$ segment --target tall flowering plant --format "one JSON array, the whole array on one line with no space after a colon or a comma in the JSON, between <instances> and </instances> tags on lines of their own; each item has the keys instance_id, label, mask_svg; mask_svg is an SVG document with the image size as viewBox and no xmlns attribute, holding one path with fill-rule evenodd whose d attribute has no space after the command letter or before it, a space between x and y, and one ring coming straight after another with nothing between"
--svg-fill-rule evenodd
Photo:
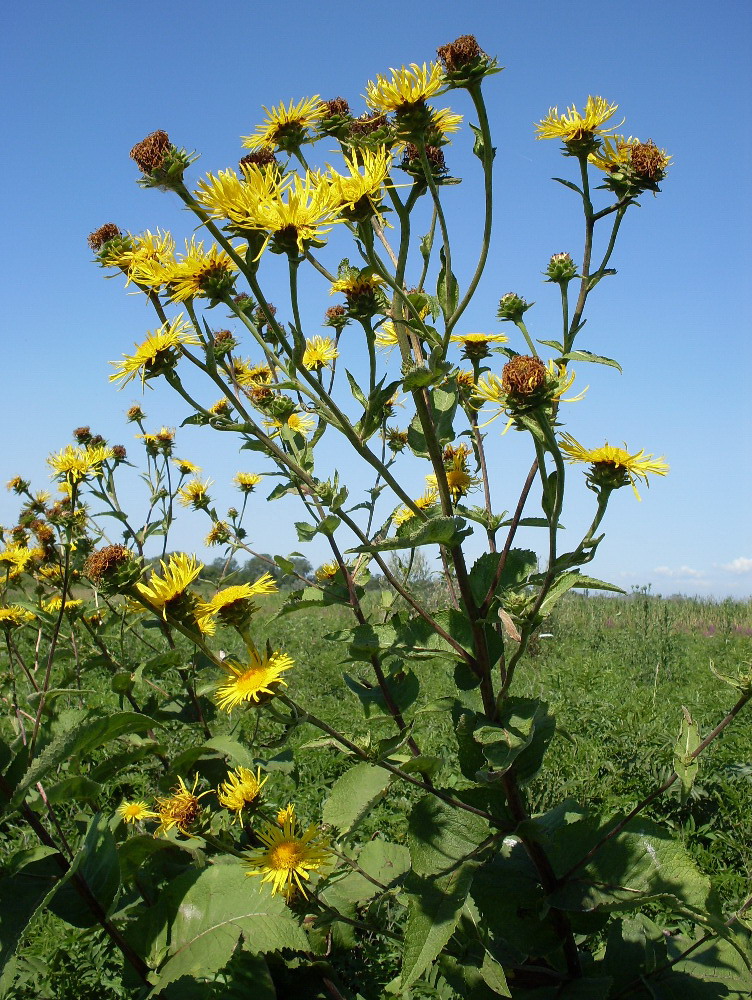
<instances>
[{"instance_id":1,"label":"tall flowering plant","mask_svg":"<svg viewBox=\"0 0 752 1000\"><path fill-rule=\"evenodd\" d=\"M602 542L601 528L613 493L668 473L664 458L601 441L582 444L561 429L566 408L585 396L574 384L579 365L619 365L580 344L589 296L607 275L624 215L664 179L671 157L654 143L617 134L616 105L592 95L583 108L553 109L536 125L538 138L558 140L573 177L558 179L583 206L584 238L580 256L554 252L544 271L562 306L559 336L537 339L528 301L514 291L500 296L495 330L471 333L463 322L487 265L492 231L494 150L483 90L500 68L470 35L438 49L438 61L392 70L368 83L361 114L342 98L281 102L244 140L239 164L187 180L196 157L157 130L132 149L142 185L170 192L195 216L198 229L183 245L162 229L135 234L108 223L89 236L98 262L148 299L156 325L113 365L111 381L120 386L164 380L190 410L185 422L235 437L255 466L234 479L243 502L221 517L197 465L175 456L175 431L148 432L140 405L128 411L145 449L149 510L140 523L121 507L116 484L127 455L79 427L75 442L49 459L62 496L53 506L19 477L8 484L25 500L19 525L4 542L5 599L0 618L6 640L15 741L3 746L2 796L41 844L16 856L3 885L25 901L5 954L11 956L27 923L45 906L76 927L100 926L123 955L126 987L137 997L175 997L191 979L190 996L242 995L499 997L600 997L717 996L719 966L749 986L750 952L741 912L727 915L678 839L640 814L654 797L678 782L689 795L702 750L730 723L752 695L751 675L729 678L739 700L705 738L685 709L671 776L628 814L611 816L569 799L540 815L531 811L526 788L544 769L557 724L546 703L516 690L528 646L558 601L574 589L619 590L582 572ZM290 557L267 557L269 573L208 591L195 555L167 552L167 537L178 506L208 518L207 543L231 556L249 548L245 509L266 476L276 480L269 502L292 494L305 513L296 526L300 542L324 539L332 557L312 576ZM348 668L341 681L359 714L345 731L296 694L296 663L258 615L283 571L295 583L276 606L278 617L338 607L350 624L331 636ZM471 258L453 243L445 207L456 195L444 152L459 136L464 117L445 105L448 96L467 102L481 193L479 244ZM79 632L95 647L82 672L108 671L121 711L80 707L73 723L56 709L55 652ZM284 793L297 758L332 753L341 760L341 775L303 808ZM592 518L575 545L562 546L561 522L569 464L581 466L593 498ZM502 510L496 452L510 428L530 442L530 471ZM391 838L358 832L376 802L404 789L410 809ZM395 964L387 981L347 978L351 949L378 941ZM96 803L103 779L149 760L139 791L108 811ZM441 582L427 598L410 569L427 552L439 557ZM310 316L301 293L314 280L337 298L320 322ZM73 842L59 803L81 800L85 833ZM48 655L30 664L19 636L31 628ZM542 556L514 544L522 527L540 532ZM289 294L275 308L265 289L282 272ZM122 526L122 542L102 545L105 515ZM356 462L373 478L363 492L345 474ZM324 435L338 439L339 468L319 447ZM365 587L377 573L388 596L375 603ZM418 497L404 483L417 466L426 480ZM145 552L161 536L161 559L146 572ZM426 663L453 693L436 698ZM445 734L440 751L425 749L431 727ZM126 630L152 650L129 655ZM331 256L347 240L350 254L336 266ZM74 588L97 596L94 615ZM666 933L679 920L684 935Z\"/></svg>"}]
</instances>

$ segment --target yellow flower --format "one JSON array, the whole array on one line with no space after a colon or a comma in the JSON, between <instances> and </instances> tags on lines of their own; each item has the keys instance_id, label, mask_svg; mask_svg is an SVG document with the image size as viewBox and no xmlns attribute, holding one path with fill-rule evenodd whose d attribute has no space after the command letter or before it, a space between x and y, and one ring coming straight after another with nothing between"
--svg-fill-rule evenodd
<instances>
[{"instance_id":1,"label":"yellow flower","mask_svg":"<svg viewBox=\"0 0 752 1000\"><path fill-rule=\"evenodd\" d=\"M43 555L42 549L29 549L25 546L18 543L12 542L0 554L0 578L5 576L9 579L14 579L26 570L29 565L34 559Z\"/></svg>"},{"instance_id":2,"label":"yellow flower","mask_svg":"<svg viewBox=\"0 0 752 1000\"><path fill-rule=\"evenodd\" d=\"M241 137L243 148L256 149L273 146L280 146L286 149L294 149L307 139L306 130L316 125L326 108L319 95L301 100L295 105L292 100L287 107L283 102L270 110L263 106L267 116L264 122L257 126L253 135Z\"/></svg>"},{"instance_id":3,"label":"yellow flower","mask_svg":"<svg viewBox=\"0 0 752 1000\"><path fill-rule=\"evenodd\" d=\"M635 480L640 479L649 487L648 477L649 474L665 476L669 470L668 464L662 458L655 458L651 455L646 455L643 449L631 455L626 449L608 445L606 442L603 447L587 450L569 434L563 434L561 440L561 447L568 461L590 463L591 469L588 475L588 483L592 488L605 486L615 489L631 483L636 498L640 500Z\"/></svg>"},{"instance_id":4,"label":"yellow flower","mask_svg":"<svg viewBox=\"0 0 752 1000\"><path fill-rule=\"evenodd\" d=\"M261 656L255 651L251 651L247 665L228 657L223 662L223 667L229 677L217 687L216 700L220 707L228 712L245 702L253 702L258 704L277 693L277 686L286 684L281 675L292 667L295 662L288 656L278 651Z\"/></svg>"},{"instance_id":5,"label":"yellow flower","mask_svg":"<svg viewBox=\"0 0 752 1000\"><path fill-rule=\"evenodd\" d=\"M188 587L199 576L204 564L197 562L196 557L180 553L170 555L167 563L160 560L162 576L158 576L156 572L152 572L148 584L136 583L136 588L140 595L154 608L162 611L164 617L166 613L166 608L169 603L184 595Z\"/></svg>"},{"instance_id":6,"label":"yellow flower","mask_svg":"<svg viewBox=\"0 0 752 1000\"><path fill-rule=\"evenodd\" d=\"M190 323L182 321L182 312L176 319L168 321L155 331L149 331L144 342L136 345L136 350L133 355L123 355L123 361L108 362L118 370L108 377L111 382L122 380L121 388L140 374L143 385L147 379L158 375L173 368L180 356L183 345L196 345L200 343Z\"/></svg>"},{"instance_id":7,"label":"yellow flower","mask_svg":"<svg viewBox=\"0 0 752 1000\"><path fill-rule=\"evenodd\" d=\"M104 462L113 456L112 450L104 445L93 447L86 447L67 445L63 450L48 457L47 462L58 476L64 477L64 481L69 485L74 485L92 475L98 475Z\"/></svg>"},{"instance_id":8,"label":"yellow flower","mask_svg":"<svg viewBox=\"0 0 752 1000\"><path fill-rule=\"evenodd\" d=\"M279 189L263 203L264 227L271 236L276 236L280 250L296 248L300 254L304 253L306 242L322 246L333 224L343 221L338 215L338 206L334 199L331 186L316 175L307 173L304 179L294 175L290 186L283 190Z\"/></svg>"},{"instance_id":9,"label":"yellow flower","mask_svg":"<svg viewBox=\"0 0 752 1000\"><path fill-rule=\"evenodd\" d=\"M213 483L209 478L203 483L198 479L193 479L187 483L177 491L177 498L179 503L183 506L198 509L205 508L210 501L208 491L208 487Z\"/></svg>"},{"instance_id":10,"label":"yellow flower","mask_svg":"<svg viewBox=\"0 0 752 1000\"><path fill-rule=\"evenodd\" d=\"M42 610L50 614L54 614L59 613L63 605L62 596L56 595L42 604ZM70 612L75 611L82 607L83 601L75 599L67 599L65 603L65 611Z\"/></svg>"},{"instance_id":11,"label":"yellow flower","mask_svg":"<svg viewBox=\"0 0 752 1000\"><path fill-rule=\"evenodd\" d=\"M182 475L197 475L201 472L201 468L190 461L177 458L173 458L172 461L178 468Z\"/></svg>"},{"instance_id":12,"label":"yellow flower","mask_svg":"<svg viewBox=\"0 0 752 1000\"><path fill-rule=\"evenodd\" d=\"M146 802L142 801L124 801L116 810L118 815L123 819L126 824L134 824L145 819L156 818L157 814L149 809Z\"/></svg>"},{"instance_id":13,"label":"yellow flower","mask_svg":"<svg viewBox=\"0 0 752 1000\"><path fill-rule=\"evenodd\" d=\"M263 875L262 881L271 883L272 894L281 894L289 901L298 890L306 897L303 880L308 880L310 871L318 871L331 861L332 856L327 843L313 823L302 835L297 832L295 819L291 816L281 828L267 822L263 829L256 834L265 846L248 855L248 876Z\"/></svg>"},{"instance_id":14,"label":"yellow flower","mask_svg":"<svg viewBox=\"0 0 752 1000\"><path fill-rule=\"evenodd\" d=\"M287 806L278 810L276 817L277 824L281 827L284 827L286 823L295 822L295 808L294 804L288 804Z\"/></svg>"},{"instance_id":15,"label":"yellow flower","mask_svg":"<svg viewBox=\"0 0 752 1000\"><path fill-rule=\"evenodd\" d=\"M422 496L415 500L415 504L420 510L424 510L436 505L438 502L438 490L434 487L427 490ZM402 507L395 512L392 518L396 526L400 526L416 516L413 510L407 507Z\"/></svg>"},{"instance_id":16,"label":"yellow flower","mask_svg":"<svg viewBox=\"0 0 752 1000\"><path fill-rule=\"evenodd\" d=\"M387 349L391 349L399 344L399 342L393 322L387 321L380 326L376 332L375 341L376 346Z\"/></svg>"},{"instance_id":17,"label":"yellow flower","mask_svg":"<svg viewBox=\"0 0 752 1000\"><path fill-rule=\"evenodd\" d=\"M364 198L375 212L384 194L384 186L391 168L391 153L384 147L374 151L363 149L351 159L345 158L345 165L348 171L348 175L342 175L330 167L330 173L324 176L331 186L332 199L339 208L353 211Z\"/></svg>"},{"instance_id":18,"label":"yellow flower","mask_svg":"<svg viewBox=\"0 0 752 1000\"><path fill-rule=\"evenodd\" d=\"M328 563L323 564L316 570L315 575L316 579L322 583L327 583L332 581L340 570L339 563L333 561Z\"/></svg>"},{"instance_id":19,"label":"yellow flower","mask_svg":"<svg viewBox=\"0 0 752 1000\"><path fill-rule=\"evenodd\" d=\"M112 241L102 259L103 265L117 267L127 274L126 286L132 282L158 291L162 283L162 270L174 262L174 240L170 233L157 229L156 234L148 231L138 235L127 234L124 239Z\"/></svg>"},{"instance_id":20,"label":"yellow flower","mask_svg":"<svg viewBox=\"0 0 752 1000\"><path fill-rule=\"evenodd\" d=\"M190 792L181 776L178 780L179 784L173 790L169 797L157 798L159 825L153 836L166 835L171 829L176 828L186 836L191 836L189 828L198 818L202 810L199 799L209 793L209 789L196 797L195 792L198 781L197 774Z\"/></svg>"},{"instance_id":21,"label":"yellow flower","mask_svg":"<svg viewBox=\"0 0 752 1000\"><path fill-rule=\"evenodd\" d=\"M170 267L166 270L163 279L168 288L170 299L174 302L180 302L200 296L212 299L220 298L231 290L234 284L238 269L229 255L214 244L205 253L203 242L197 242L192 238L190 243L186 242L186 252ZM239 246L235 249L242 255L248 247Z\"/></svg>"},{"instance_id":22,"label":"yellow flower","mask_svg":"<svg viewBox=\"0 0 752 1000\"><path fill-rule=\"evenodd\" d=\"M27 610L17 605L13 605L8 607L0 607L0 627L8 630L28 624L35 620L34 614Z\"/></svg>"},{"instance_id":23,"label":"yellow flower","mask_svg":"<svg viewBox=\"0 0 752 1000\"><path fill-rule=\"evenodd\" d=\"M331 284L329 295L341 292L349 299L372 293L387 283L379 274L357 272L355 274L339 278Z\"/></svg>"},{"instance_id":24,"label":"yellow flower","mask_svg":"<svg viewBox=\"0 0 752 1000\"><path fill-rule=\"evenodd\" d=\"M600 97L588 96L583 114L579 113L573 104L565 113L560 115L557 107L550 108L548 115L536 124L537 139L558 139L565 143L576 142L590 139L595 136L605 134L601 127L614 116L618 106Z\"/></svg>"},{"instance_id":25,"label":"yellow flower","mask_svg":"<svg viewBox=\"0 0 752 1000\"><path fill-rule=\"evenodd\" d=\"M599 169L609 174L630 174L638 181L654 183L662 180L672 158L665 150L660 149L650 140L642 143L638 138L619 136L605 137L601 148L589 155L588 160Z\"/></svg>"},{"instance_id":26,"label":"yellow flower","mask_svg":"<svg viewBox=\"0 0 752 1000\"><path fill-rule=\"evenodd\" d=\"M284 426L297 433L305 435L311 431L315 424L315 420L307 414L293 413L283 421L278 420L268 421L264 421L265 426L273 432L270 435L271 438L278 436L280 429Z\"/></svg>"},{"instance_id":27,"label":"yellow flower","mask_svg":"<svg viewBox=\"0 0 752 1000\"><path fill-rule=\"evenodd\" d=\"M304 367L309 370L319 371L322 368L338 357L339 353L332 339L328 337L316 336L310 340L306 340L306 347L302 361Z\"/></svg>"},{"instance_id":28,"label":"yellow flower","mask_svg":"<svg viewBox=\"0 0 752 1000\"><path fill-rule=\"evenodd\" d=\"M367 82L365 99L367 106L374 110L384 112L399 111L410 105L426 100L439 92L443 85L443 73L439 63L432 62L428 66L424 62L422 67L414 63L408 68L402 66L400 70L390 69L392 75L391 80L378 74L375 82Z\"/></svg>"},{"instance_id":29,"label":"yellow flower","mask_svg":"<svg viewBox=\"0 0 752 1000\"><path fill-rule=\"evenodd\" d=\"M200 181L196 197L213 218L227 219L236 233L265 229L263 205L283 188L289 185L289 179L284 179L278 170L263 169L256 164L241 164L242 178L233 170L219 171L216 177L208 173L206 181Z\"/></svg>"},{"instance_id":30,"label":"yellow flower","mask_svg":"<svg viewBox=\"0 0 752 1000\"><path fill-rule=\"evenodd\" d=\"M262 480L263 476L253 473L248 473L240 472L234 477L233 481L236 485L243 493L247 494L251 493Z\"/></svg>"},{"instance_id":31,"label":"yellow flower","mask_svg":"<svg viewBox=\"0 0 752 1000\"><path fill-rule=\"evenodd\" d=\"M277 586L270 574L266 573L253 584L244 584L234 585L223 589L202 605L201 617L219 618L222 623L243 625L256 609L252 599L258 596L267 596L278 592Z\"/></svg>"},{"instance_id":32,"label":"yellow flower","mask_svg":"<svg viewBox=\"0 0 752 1000\"><path fill-rule=\"evenodd\" d=\"M451 335L450 340L454 343L461 344L463 348L463 356L469 360L479 360L488 356L489 352L488 347L489 344L499 344L506 343L510 340L506 335L500 334L470 333L459 335Z\"/></svg>"},{"instance_id":33,"label":"yellow flower","mask_svg":"<svg viewBox=\"0 0 752 1000\"><path fill-rule=\"evenodd\" d=\"M262 788L268 778L261 779L261 769L254 775L252 771L241 766L228 773L227 780L221 783L217 790L217 796L221 805L236 814L237 823L242 824L242 810L247 806L251 805L259 799Z\"/></svg>"},{"instance_id":34,"label":"yellow flower","mask_svg":"<svg viewBox=\"0 0 752 1000\"><path fill-rule=\"evenodd\" d=\"M468 472L467 461L471 450L467 445L463 444L457 447L447 446L444 453L444 462L447 482L452 499L456 502L469 492L478 488L482 481ZM438 489L437 476L433 474L426 477L427 484L434 489Z\"/></svg>"}]
</instances>

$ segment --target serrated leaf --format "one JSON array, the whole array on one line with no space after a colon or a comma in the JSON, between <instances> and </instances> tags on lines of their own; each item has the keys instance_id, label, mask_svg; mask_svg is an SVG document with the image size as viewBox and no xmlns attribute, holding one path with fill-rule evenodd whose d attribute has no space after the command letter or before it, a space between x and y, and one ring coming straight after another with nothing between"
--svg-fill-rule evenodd
<instances>
[{"instance_id":1,"label":"serrated leaf","mask_svg":"<svg viewBox=\"0 0 752 1000\"><path fill-rule=\"evenodd\" d=\"M415 548L423 545L438 544L455 547L465 538L472 533L472 529L466 526L467 522L459 516L450 517L439 515L424 521L412 518L402 526L397 536L373 543L366 543L348 550L348 552L358 553L363 552L367 553Z\"/></svg>"},{"instance_id":2,"label":"serrated leaf","mask_svg":"<svg viewBox=\"0 0 752 1000\"><path fill-rule=\"evenodd\" d=\"M336 780L323 807L322 816L324 823L336 827L341 835L349 833L366 814L371 807L383 797L393 778L389 771L364 761L352 767Z\"/></svg>"},{"instance_id":3,"label":"serrated leaf","mask_svg":"<svg viewBox=\"0 0 752 1000\"><path fill-rule=\"evenodd\" d=\"M49 908L59 917L75 927L88 928L97 924L97 918L69 879L75 873L82 877L105 914L107 914L120 886L120 871L115 841L109 826L109 818L104 812L93 816L82 846L72 861L69 877L50 901Z\"/></svg>"},{"instance_id":4,"label":"serrated leaf","mask_svg":"<svg viewBox=\"0 0 752 1000\"><path fill-rule=\"evenodd\" d=\"M531 550L512 548L507 554L505 563L496 590L513 589L524 585L537 568L537 554ZM474 562L469 575L470 583L475 601L480 604L485 598L494 580L501 558L501 553L484 553Z\"/></svg>"},{"instance_id":5,"label":"serrated leaf","mask_svg":"<svg viewBox=\"0 0 752 1000\"><path fill-rule=\"evenodd\" d=\"M480 845L489 836L489 827L486 821L472 813L456 809L429 795L419 800L410 812L408 831L408 843L414 873L421 878L428 878L443 873L460 863Z\"/></svg>"},{"instance_id":6,"label":"serrated leaf","mask_svg":"<svg viewBox=\"0 0 752 1000\"><path fill-rule=\"evenodd\" d=\"M560 355L564 360L588 362L603 364L617 369L621 374L622 368L618 362L605 356L601 356L585 350L576 350Z\"/></svg>"},{"instance_id":7,"label":"serrated leaf","mask_svg":"<svg viewBox=\"0 0 752 1000\"><path fill-rule=\"evenodd\" d=\"M23 852L25 856L13 874L0 878L0 974L4 970L14 954L23 935L35 919L47 906L62 883L60 868L52 861L49 850L46 854L36 852Z\"/></svg>"},{"instance_id":8,"label":"serrated leaf","mask_svg":"<svg viewBox=\"0 0 752 1000\"><path fill-rule=\"evenodd\" d=\"M308 951L308 938L280 895L273 896L269 887L258 878L248 878L240 865L233 863L214 864L199 873L191 872L176 880L163 891L148 917L147 936L157 939L163 927L169 929L169 946L166 959L153 980L154 988L148 997L155 997L170 983L184 976L207 976L217 972L227 964L241 939L246 949L255 955L284 950Z\"/></svg>"},{"instance_id":9,"label":"serrated leaf","mask_svg":"<svg viewBox=\"0 0 752 1000\"><path fill-rule=\"evenodd\" d=\"M458 285L455 275L451 272L447 272L445 251L441 246L439 253L441 264L439 275L437 281L437 289L436 294L445 319L448 319L453 313L457 307L459 295Z\"/></svg>"}]
</instances>

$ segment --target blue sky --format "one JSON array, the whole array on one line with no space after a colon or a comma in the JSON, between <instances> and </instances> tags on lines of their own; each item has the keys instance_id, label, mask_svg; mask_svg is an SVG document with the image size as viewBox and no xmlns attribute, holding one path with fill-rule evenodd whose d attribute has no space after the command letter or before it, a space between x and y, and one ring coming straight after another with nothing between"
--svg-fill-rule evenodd
<instances>
[{"instance_id":1,"label":"blue sky","mask_svg":"<svg viewBox=\"0 0 752 1000\"><path fill-rule=\"evenodd\" d=\"M605 527L608 534L590 571L625 587L648 584L662 593L748 596L752 588L752 539L749 526L750 466L750 207L749 196L752 7L742 2L634 2L627 6L584 3L450 3L226 3L216 8L195 2L50 4L31 1L6 18L1 66L6 156L4 224L0 232L6 422L0 479L22 474L40 488L49 481L44 456L68 443L71 430L82 423L136 451L122 413L141 393L110 386L107 366L157 325L142 301L92 264L85 235L108 220L134 232L162 225L182 240L193 226L171 195L138 189L129 150L145 133L164 127L175 142L203 154L188 179L237 163L240 141L262 118L261 106L310 95L344 96L357 108L367 80L391 66L433 58L437 46L469 31L507 69L489 80L485 89L496 146L496 221L489 267L464 330L499 330L494 311L500 295L512 289L538 304L526 315L535 336L546 339L558 333L556 290L540 278L550 253L566 249L581 261L580 215L575 196L549 179L572 170L553 142L535 142L532 124L553 105L582 104L591 92L618 102L626 133L653 139L675 157L662 194L629 211L613 262L619 273L594 292L580 346L621 360L625 372L580 365L577 384L591 384L586 401L570 408L568 429L587 446L623 442L667 457L672 469L636 502L628 489L615 495ZM447 209L458 258L474 255L480 218L473 161L463 134L447 151L448 165L464 184L447 191ZM238 469L253 470L253 463L220 436L186 427L176 452L202 464L221 506L235 501L228 484ZM513 507L530 458L522 435L499 436L501 421L488 428L492 464L498 469L496 507ZM285 552L299 547L291 522L302 515L287 502L267 506L259 496L250 510L249 535L261 551ZM186 414L183 406L161 387L144 398L150 427L177 426ZM575 534L591 513L592 497L575 471L564 523ZM177 524L174 546L212 556L200 544L209 526L189 514ZM311 334L331 301L320 282L306 283ZM271 300L283 303L276 258L265 265ZM0 523L15 523L15 497L0 492ZM400 473L411 490L421 490L422 472L407 462ZM475 121L461 94L444 102ZM519 542L542 550L542 540L530 530ZM321 256L335 264L343 252L336 242ZM325 461L342 464L345 452L328 449ZM316 564L328 555L315 547L309 557ZM363 363L353 346L352 367Z\"/></svg>"}]
</instances>

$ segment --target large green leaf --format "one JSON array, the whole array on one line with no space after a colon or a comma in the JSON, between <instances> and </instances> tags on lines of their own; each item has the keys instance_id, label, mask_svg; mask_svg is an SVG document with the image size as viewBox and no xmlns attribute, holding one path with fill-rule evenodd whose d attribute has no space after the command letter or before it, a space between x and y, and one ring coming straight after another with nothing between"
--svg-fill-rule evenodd
<instances>
[{"instance_id":1,"label":"large green leaf","mask_svg":"<svg viewBox=\"0 0 752 1000\"><path fill-rule=\"evenodd\" d=\"M95 926L98 919L77 889L72 879L74 873L81 877L105 914L109 911L120 886L120 871L116 845L106 814L100 813L93 817L82 845L72 862L70 876L51 900L49 907L56 915L75 927L84 928Z\"/></svg>"},{"instance_id":2,"label":"large green leaf","mask_svg":"<svg viewBox=\"0 0 752 1000\"><path fill-rule=\"evenodd\" d=\"M357 863L360 869L387 889L394 885L410 868L410 856L407 847L377 838L365 844L357 857ZM382 891L374 882L363 876L359 871L352 870L343 878L339 879L326 889L327 899L332 892L339 899L351 904L364 902Z\"/></svg>"},{"instance_id":3,"label":"large green leaf","mask_svg":"<svg viewBox=\"0 0 752 1000\"><path fill-rule=\"evenodd\" d=\"M461 862L479 846L489 836L490 828L484 819L472 813L449 806L431 794L419 800L411 811L408 829L408 843L414 873L420 877L428 877L441 874Z\"/></svg>"},{"instance_id":4,"label":"large green leaf","mask_svg":"<svg viewBox=\"0 0 752 1000\"><path fill-rule=\"evenodd\" d=\"M366 814L375 803L382 798L392 780L391 772L367 762L361 762L352 767L336 780L323 807L322 817L324 822L333 826L343 835L349 832Z\"/></svg>"},{"instance_id":5,"label":"large green leaf","mask_svg":"<svg viewBox=\"0 0 752 1000\"><path fill-rule=\"evenodd\" d=\"M466 861L458 864L444 875L430 878L422 878L411 874L404 885L408 901L408 916L405 932L401 981L404 990L415 982L433 963L449 940L457 924L478 865L478 861Z\"/></svg>"},{"instance_id":6,"label":"large green leaf","mask_svg":"<svg viewBox=\"0 0 752 1000\"><path fill-rule=\"evenodd\" d=\"M738 930L739 940L736 949L730 941L719 938L714 938L699 946L689 955L670 968L647 979L646 983L655 1000L735 1000L747 1000L752 994L752 976L739 952L749 948L748 935ZM667 941L668 959L674 960L692 945L692 941L681 935L670 937Z\"/></svg>"},{"instance_id":7,"label":"large green leaf","mask_svg":"<svg viewBox=\"0 0 752 1000\"><path fill-rule=\"evenodd\" d=\"M0 879L0 975L13 955L21 938L37 914L45 908L61 883L61 870L53 861L51 855L56 853L47 848L38 848L34 850L19 852L16 856L6 859L5 865L14 872Z\"/></svg>"},{"instance_id":8,"label":"large green leaf","mask_svg":"<svg viewBox=\"0 0 752 1000\"><path fill-rule=\"evenodd\" d=\"M531 550L512 548L507 554L500 580L496 588L497 591L524 585L529 576L537 570L537 554ZM502 554L498 553L484 553L474 562L469 575L470 583L475 601L479 604L483 602L494 580Z\"/></svg>"},{"instance_id":9,"label":"large green leaf","mask_svg":"<svg viewBox=\"0 0 752 1000\"><path fill-rule=\"evenodd\" d=\"M467 522L459 516L450 517L438 515L423 521L413 517L403 525L396 536L372 543L364 543L347 551L357 553L363 552L367 553L408 549L430 544L438 544L454 547L460 544L462 540L472 533L472 528L467 527Z\"/></svg>"},{"instance_id":10,"label":"large green leaf","mask_svg":"<svg viewBox=\"0 0 752 1000\"><path fill-rule=\"evenodd\" d=\"M457 405L457 394L436 387L430 393L435 430L438 441L442 445L450 442L454 439L453 420ZM428 457L429 453L427 444L419 417L417 413L408 427L408 444L413 453L419 457Z\"/></svg>"},{"instance_id":11,"label":"large green leaf","mask_svg":"<svg viewBox=\"0 0 752 1000\"><path fill-rule=\"evenodd\" d=\"M157 725L154 720L142 714L130 712L123 712L104 717L89 719L73 729L58 735L31 764L16 788L11 803L15 808L21 803L27 790L43 779L49 772L73 757L87 753L123 735L134 733L142 733Z\"/></svg>"},{"instance_id":12,"label":"large green leaf","mask_svg":"<svg viewBox=\"0 0 752 1000\"><path fill-rule=\"evenodd\" d=\"M133 932L157 959L167 950L156 976L151 997L155 997L170 983L184 976L197 978L212 976L227 964L241 939L245 949L257 955L285 949L304 951L308 949L308 938L282 897L272 895L269 887L257 878L247 878L241 865L233 862L214 865L197 874L192 872L178 879L163 892L145 922Z\"/></svg>"},{"instance_id":13,"label":"large green leaf","mask_svg":"<svg viewBox=\"0 0 752 1000\"><path fill-rule=\"evenodd\" d=\"M397 671L384 679L393 702L402 713L414 703L420 692L420 683L416 675L411 671ZM363 708L365 717L369 719L375 716L391 715L391 710L379 685L367 686L344 673L343 677L347 686L358 698Z\"/></svg>"}]
</instances>

